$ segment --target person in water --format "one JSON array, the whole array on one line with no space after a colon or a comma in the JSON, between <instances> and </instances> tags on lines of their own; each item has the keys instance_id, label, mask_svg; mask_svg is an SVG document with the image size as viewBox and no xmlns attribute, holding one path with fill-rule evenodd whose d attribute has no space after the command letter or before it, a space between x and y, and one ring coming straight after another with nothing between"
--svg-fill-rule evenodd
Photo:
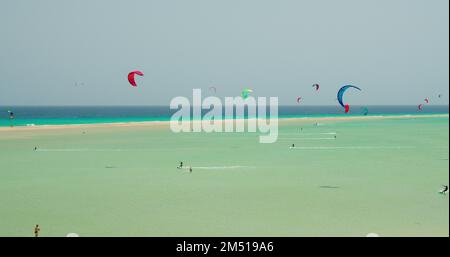
<instances>
[{"instance_id":1,"label":"person in water","mask_svg":"<svg viewBox=\"0 0 450 257\"><path fill-rule=\"evenodd\" d=\"M189 167L189 172L192 173L193 169L192 171L192 167Z\"/></svg>"},{"instance_id":2,"label":"person in water","mask_svg":"<svg viewBox=\"0 0 450 257\"><path fill-rule=\"evenodd\" d=\"M295 144L292 144L291 148L295 148Z\"/></svg>"},{"instance_id":3,"label":"person in water","mask_svg":"<svg viewBox=\"0 0 450 257\"><path fill-rule=\"evenodd\" d=\"M441 189L440 194L447 194L448 192L449 187L446 185L444 185L442 191Z\"/></svg>"},{"instance_id":4,"label":"person in water","mask_svg":"<svg viewBox=\"0 0 450 257\"><path fill-rule=\"evenodd\" d=\"M40 230L41 230L38 224L37 223L34 229L35 238L36 237L40 236L39 235Z\"/></svg>"},{"instance_id":5,"label":"person in water","mask_svg":"<svg viewBox=\"0 0 450 257\"><path fill-rule=\"evenodd\" d=\"M181 160L179 167L178 166L179 169L183 168L183 162Z\"/></svg>"}]
</instances>

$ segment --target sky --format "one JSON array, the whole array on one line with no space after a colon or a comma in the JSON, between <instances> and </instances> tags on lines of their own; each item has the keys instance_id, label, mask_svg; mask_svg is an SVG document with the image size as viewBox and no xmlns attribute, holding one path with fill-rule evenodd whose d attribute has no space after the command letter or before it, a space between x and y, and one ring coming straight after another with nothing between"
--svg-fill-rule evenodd
<instances>
[{"instance_id":1,"label":"sky","mask_svg":"<svg viewBox=\"0 0 450 257\"><path fill-rule=\"evenodd\" d=\"M297 96L302 96L304 105L336 105L336 93L340 86L351 84L359 86L363 92L349 90L345 100L356 105L415 105L423 102L424 98L429 97L433 104L448 104L449 74L449 0L188 0L122 0L39 0L2 0L0 4L0 106L9 105L168 105L173 97L180 96L192 97L192 88L202 88L205 96L213 93L207 88L215 86L219 97L238 96L243 88L252 88L255 96L278 97L281 105L295 105ZM134 88L127 83L127 73L133 70L142 70L146 76L137 79L138 87ZM322 88L316 93L311 85L318 82Z\"/></svg>"}]
</instances>

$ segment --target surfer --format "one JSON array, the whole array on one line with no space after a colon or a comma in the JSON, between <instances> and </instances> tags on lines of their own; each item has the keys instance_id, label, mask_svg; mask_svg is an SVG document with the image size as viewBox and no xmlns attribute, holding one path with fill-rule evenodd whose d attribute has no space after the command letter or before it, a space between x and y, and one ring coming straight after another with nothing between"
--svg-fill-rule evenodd
<instances>
[{"instance_id":1,"label":"surfer","mask_svg":"<svg viewBox=\"0 0 450 257\"><path fill-rule=\"evenodd\" d=\"M37 224L34 229L35 238L36 237L40 236L39 235L40 230L41 230L38 224Z\"/></svg>"},{"instance_id":2,"label":"surfer","mask_svg":"<svg viewBox=\"0 0 450 257\"><path fill-rule=\"evenodd\" d=\"M36 147L34 147L34 151L37 151L38 148Z\"/></svg>"},{"instance_id":3,"label":"surfer","mask_svg":"<svg viewBox=\"0 0 450 257\"><path fill-rule=\"evenodd\" d=\"M295 148L295 144L292 144L291 148Z\"/></svg>"},{"instance_id":4,"label":"surfer","mask_svg":"<svg viewBox=\"0 0 450 257\"><path fill-rule=\"evenodd\" d=\"M181 160L179 167L178 165L178 169L182 169L183 167L183 162Z\"/></svg>"},{"instance_id":5,"label":"surfer","mask_svg":"<svg viewBox=\"0 0 450 257\"><path fill-rule=\"evenodd\" d=\"M443 194L447 194L448 192L449 187L447 185L443 185L443 189L438 193Z\"/></svg>"}]
</instances>

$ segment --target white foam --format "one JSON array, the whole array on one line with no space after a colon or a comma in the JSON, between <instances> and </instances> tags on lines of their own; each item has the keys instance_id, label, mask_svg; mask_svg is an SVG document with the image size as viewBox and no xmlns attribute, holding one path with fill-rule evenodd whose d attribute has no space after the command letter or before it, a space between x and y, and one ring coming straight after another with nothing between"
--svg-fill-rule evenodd
<instances>
[{"instance_id":1,"label":"white foam","mask_svg":"<svg viewBox=\"0 0 450 257\"><path fill-rule=\"evenodd\" d=\"M296 135L300 136L307 135L337 135L337 132L331 132L315 133L306 133L300 132L298 133L281 133L278 135Z\"/></svg>"},{"instance_id":2,"label":"white foam","mask_svg":"<svg viewBox=\"0 0 450 257\"><path fill-rule=\"evenodd\" d=\"M279 140L336 140L336 138L332 137L334 138L279 138Z\"/></svg>"},{"instance_id":3,"label":"white foam","mask_svg":"<svg viewBox=\"0 0 450 257\"><path fill-rule=\"evenodd\" d=\"M233 169L250 168L254 168L256 167L248 166L235 165L231 166L191 166L185 166L182 168L178 168L181 169L188 169L192 168L193 170L195 169L206 170L210 170L214 169L216 170L229 169Z\"/></svg>"},{"instance_id":4,"label":"white foam","mask_svg":"<svg viewBox=\"0 0 450 257\"><path fill-rule=\"evenodd\" d=\"M164 151L185 150L197 150L200 148L181 148L163 149L159 148L151 149L113 149L115 148L109 149L87 149L79 148L55 149L47 149L39 148L35 151L40 152L131 152L152 151Z\"/></svg>"},{"instance_id":5,"label":"white foam","mask_svg":"<svg viewBox=\"0 0 450 257\"><path fill-rule=\"evenodd\" d=\"M416 147L406 146L357 146L343 146L339 147L339 146L334 147L322 146L313 146L309 147L295 147L290 149L305 150L367 150L386 149L412 149Z\"/></svg>"},{"instance_id":6,"label":"white foam","mask_svg":"<svg viewBox=\"0 0 450 257\"><path fill-rule=\"evenodd\" d=\"M44 152L113 152L130 151L137 151L139 150L125 149L39 149L39 148L35 151Z\"/></svg>"},{"instance_id":7,"label":"white foam","mask_svg":"<svg viewBox=\"0 0 450 257\"><path fill-rule=\"evenodd\" d=\"M191 167L194 169L232 169L249 168L253 168L255 167L246 166L242 166L236 165L234 166L212 166L196 167Z\"/></svg>"}]
</instances>

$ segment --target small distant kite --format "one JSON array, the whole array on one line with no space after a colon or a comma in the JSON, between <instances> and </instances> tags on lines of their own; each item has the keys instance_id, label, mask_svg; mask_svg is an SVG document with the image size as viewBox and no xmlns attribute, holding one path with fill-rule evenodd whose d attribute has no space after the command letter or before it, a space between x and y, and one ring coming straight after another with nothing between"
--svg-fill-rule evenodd
<instances>
[{"instance_id":1,"label":"small distant kite","mask_svg":"<svg viewBox=\"0 0 450 257\"><path fill-rule=\"evenodd\" d=\"M441 98L442 96L442 94L440 94L439 93L438 98Z\"/></svg>"},{"instance_id":2,"label":"small distant kite","mask_svg":"<svg viewBox=\"0 0 450 257\"><path fill-rule=\"evenodd\" d=\"M133 71L128 74L128 80L130 84L134 87L137 87L137 85L135 81L135 75L142 76L144 76L144 73L140 71L136 70L137 71Z\"/></svg>"},{"instance_id":3,"label":"small distant kite","mask_svg":"<svg viewBox=\"0 0 450 257\"><path fill-rule=\"evenodd\" d=\"M348 113L350 111L350 107L347 103L344 108L345 108L345 113Z\"/></svg>"},{"instance_id":4,"label":"small distant kite","mask_svg":"<svg viewBox=\"0 0 450 257\"><path fill-rule=\"evenodd\" d=\"M429 98L425 98L424 100L428 105L429 103Z\"/></svg>"},{"instance_id":5,"label":"small distant kite","mask_svg":"<svg viewBox=\"0 0 450 257\"><path fill-rule=\"evenodd\" d=\"M313 87L317 90L315 91L319 91L320 87L320 85L318 84L313 84L312 87Z\"/></svg>"},{"instance_id":6,"label":"small distant kite","mask_svg":"<svg viewBox=\"0 0 450 257\"><path fill-rule=\"evenodd\" d=\"M367 116L369 112L368 108L366 107L362 107L364 117L365 116Z\"/></svg>"},{"instance_id":7,"label":"small distant kite","mask_svg":"<svg viewBox=\"0 0 450 257\"><path fill-rule=\"evenodd\" d=\"M345 108L345 113L348 113L350 109L350 106L348 104L344 104L343 99L344 94L348 89L353 88L358 89L356 90L363 91L360 88L352 85L347 85L340 88L337 94L337 98L340 105L344 108Z\"/></svg>"},{"instance_id":8,"label":"small distant kite","mask_svg":"<svg viewBox=\"0 0 450 257\"><path fill-rule=\"evenodd\" d=\"M215 94L217 90L216 87L212 86L208 88L210 89L209 90Z\"/></svg>"},{"instance_id":9,"label":"small distant kite","mask_svg":"<svg viewBox=\"0 0 450 257\"><path fill-rule=\"evenodd\" d=\"M296 103L300 103L302 99L303 98L299 96L299 98L298 96L296 101L298 102Z\"/></svg>"},{"instance_id":10,"label":"small distant kite","mask_svg":"<svg viewBox=\"0 0 450 257\"><path fill-rule=\"evenodd\" d=\"M253 90L248 88L246 89L244 89L241 93L242 98L245 100L249 97L252 92L253 94Z\"/></svg>"},{"instance_id":11,"label":"small distant kite","mask_svg":"<svg viewBox=\"0 0 450 257\"><path fill-rule=\"evenodd\" d=\"M419 111L423 110L423 104L421 104L418 106L418 110L421 110Z\"/></svg>"}]
</instances>

